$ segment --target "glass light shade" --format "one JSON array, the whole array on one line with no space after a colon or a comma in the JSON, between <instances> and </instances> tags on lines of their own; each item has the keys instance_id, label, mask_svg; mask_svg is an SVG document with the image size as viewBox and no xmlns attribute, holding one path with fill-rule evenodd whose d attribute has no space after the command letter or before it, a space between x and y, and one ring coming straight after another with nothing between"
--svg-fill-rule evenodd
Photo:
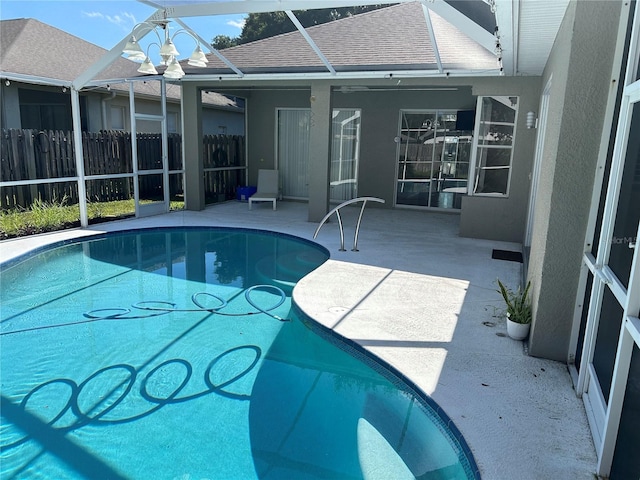
<instances>
[{"instance_id":1,"label":"glass light shade","mask_svg":"<svg viewBox=\"0 0 640 480\"><path fill-rule=\"evenodd\" d=\"M185 74L177 60L174 58L170 64L166 69L163 75L164 77L174 79L178 79L182 78Z\"/></svg>"},{"instance_id":2,"label":"glass light shade","mask_svg":"<svg viewBox=\"0 0 640 480\"><path fill-rule=\"evenodd\" d=\"M205 67L208 62L208 60L206 56L199 45L197 45L188 61L188 65L199 67Z\"/></svg>"},{"instance_id":3,"label":"glass light shade","mask_svg":"<svg viewBox=\"0 0 640 480\"><path fill-rule=\"evenodd\" d=\"M179 53L172 41L171 38L167 37L164 44L163 45L160 49L160 54L163 55L168 55L177 56L180 54Z\"/></svg>"},{"instance_id":4,"label":"glass light shade","mask_svg":"<svg viewBox=\"0 0 640 480\"><path fill-rule=\"evenodd\" d=\"M128 59L133 61L136 62L142 62L147 58L145 54L142 51L134 54L129 54L127 57Z\"/></svg>"},{"instance_id":5,"label":"glass light shade","mask_svg":"<svg viewBox=\"0 0 640 480\"><path fill-rule=\"evenodd\" d=\"M144 74L152 74L157 76L158 72L148 56L147 56L143 63L142 64L138 69L137 71Z\"/></svg>"},{"instance_id":6,"label":"glass light shade","mask_svg":"<svg viewBox=\"0 0 640 480\"><path fill-rule=\"evenodd\" d=\"M144 58L144 53L137 41L135 37L136 36L132 36L128 42L126 44L123 50L123 53L131 56L132 55L137 55L142 54Z\"/></svg>"}]
</instances>

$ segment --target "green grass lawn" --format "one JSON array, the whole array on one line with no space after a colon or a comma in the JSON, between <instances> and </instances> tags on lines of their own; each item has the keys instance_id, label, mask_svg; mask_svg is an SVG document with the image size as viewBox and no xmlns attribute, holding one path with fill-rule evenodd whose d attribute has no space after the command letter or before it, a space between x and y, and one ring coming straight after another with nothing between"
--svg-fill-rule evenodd
<instances>
[{"instance_id":1,"label":"green grass lawn","mask_svg":"<svg viewBox=\"0 0 640 480\"><path fill-rule=\"evenodd\" d=\"M67 205L65 200L58 203L35 202L30 209L17 209L0 212L0 239L12 238L72 228L80 226L80 214L78 205ZM104 221L129 217L135 214L134 199L117 201L88 203L87 207L89 223L98 223ZM171 201L170 210L180 210L184 208L184 201ZM151 203L143 201L140 203Z\"/></svg>"}]
</instances>

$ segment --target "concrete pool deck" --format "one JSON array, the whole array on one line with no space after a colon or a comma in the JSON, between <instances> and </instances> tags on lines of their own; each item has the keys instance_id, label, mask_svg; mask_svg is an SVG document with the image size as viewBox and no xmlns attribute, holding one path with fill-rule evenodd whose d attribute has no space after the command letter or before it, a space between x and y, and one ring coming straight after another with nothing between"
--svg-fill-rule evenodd
<instances>
[{"instance_id":1,"label":"concrete pool deck","mask_svg":"<svg viewBox=\"0 0 640 480\"><path fill-rule=\"evenodd\" d=\"M465 437L485 480L593 479L597 461L583 402L576 397L566 364L527 356L524 344L507 338L500 297L495 290L497 277L513 287L520 281L522 263L492 259L492 249L520 250L517 244L458 237L458 215L405 210L380 209L370 204L365 211L358 241L359 252L351 251L359 207L342 209L345 232L345 252L341 252L338 225L335 220L323 226L316 240L330 251L331 259L298 283L293 297L304 312L341 335L350 338L399 370L430 396L443 408ZM181 211L158 216L107 223L90 227L0 242L0 263L52 242L109 231L162 226L227 226L272 230L311 239L318 224L307 222L307 204L280 201L275 212L269 204L257 204L250 212L247 204L234 201L212 206L200 212Z\"/></svg>"}]
</instances>

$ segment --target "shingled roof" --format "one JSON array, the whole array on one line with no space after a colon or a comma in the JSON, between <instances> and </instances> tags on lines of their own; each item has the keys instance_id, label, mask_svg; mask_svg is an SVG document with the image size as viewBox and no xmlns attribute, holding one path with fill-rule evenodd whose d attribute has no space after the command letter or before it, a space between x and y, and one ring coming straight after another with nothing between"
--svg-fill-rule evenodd
<instances>
[{"instance_id":1,"label":"shingled roof","mask_svg":"<svg viewBox=\"0 0 640 480\"><path fill-rule=\"evenodd\" d=\"M35 19L26 19L5 20L1 22L0 39L2 46L0 53L0 71L71 82L107 51L102 48ZM102 79L123 78L138 76L137 69L139 65L129 60L120 58L107 67L98 77Z\"/></svg>"},{"instance_id":2,"label":"shingled roof","mask_svg":"<svg viewBox=\"0 0 640 480\"><path fill-rule=\"evenodd\" d=\"M79 75L108 51L102 48L35 19L28 18L0 21L0 45L0 72L24 76L24 81L35 83L40 79L46 84L55 84L59 82L69 84ZM124 58L118 58L98 75L97 79L113 80L141 77L137 70L140 65ZM239 110L237 104L229 98L214 92L205 92L202 103L224 109ZM151 82L135 82L134 87L136 94L159 98L160 94L158 87ZM167 85L167 98L177 102L181 99L180 87ZM128 91L128 85L114 82L109 88L122 91Z\"/></svg>"},{"instance_id":3,"label":"shingled roof","mask_svg":"<svg viewBox=\"0 0 640 480\"><path fill-rule=\"evenodd\" d=\"M337 72L403 70L437 70L438 66L421 4L417 2L399 4L308 28L305 30ZM284 34L222 50L222 54L244 73L299 73L328 71L322 61L298 31ZM443 70L476 70L497 73L498 65L495 55L478 44L458 29L433 12L430 16ZM210 56L210 65L205 69L182 66L188 74L219 74L234 73L215 56Z\"/></svg>"}]
</instances>

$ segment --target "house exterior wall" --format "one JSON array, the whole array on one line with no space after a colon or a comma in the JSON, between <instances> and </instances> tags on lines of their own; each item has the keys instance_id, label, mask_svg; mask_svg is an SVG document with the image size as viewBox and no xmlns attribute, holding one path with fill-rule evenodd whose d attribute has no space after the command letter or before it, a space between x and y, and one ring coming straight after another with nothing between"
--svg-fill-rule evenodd
<instances>
[{"instance_id":1,"label":"house exterior wall","mask_svg":"<svg viewBox=\"0 0 640 480\"><path fill-rule=\"evenodd\" d=\"M270 169L277 168L276 161L276 108L310 108L310 88L305 86L291 86L288 90L277 89L253 90L247 97L246 103L247 119L247 135L246 139L248 154L247 159L248 169L248 181L250 185L257 185L258 169Z\"/></svg>"},{"instance_id":2,"label":"house exterior wall","mask_svg":"<svg viewBox=\"0 0 640 480\"><path fill-rule=\"evenodd\" d=\"M396 169L398 144L393 139L399 135L400 110L465 110L474 109L476 103L469 86L440 84L433 86L434 90L415 90L402 91L396 90L343 93L335 92L333 96L333 108L361 109L361 133L358 196L375 196L385 200L384 208L392 208L394 203L397 173ZM437 88L451 88L454 90L435 90Z\"/></svg>"},{"instance_id":3,"label":"house exterior wall","mask_svg":"<svg viewBox=\"0 0 640 480\"><path fill-rule=\"evenodd\" d=\"M602 117L605 110L611 81L612 58L615 46L620 10L620 3L605 1L570 2L543 75L543 86L551 79L549 111L534 219L528 275L532 283L533 319L529 350L531 355L563 361L567 359L582 254L603 124Z\"/></svg>"},{"instance_id":4,"label":"house exterior wall","mask_svg":"<svg viewBox=\"0 0 640 480\"><path fill-rule=\"evenodd\" d=\"M510 191L508 198L482 197L463 197L460 226L460 235L475 238L485 238L516 242L521 242L524 236L529 188L536 134L536 130L525 128L526 111L537 111L540 91L540 77L496 77L484 78L429 79L428 84L422 79L402 79L402 88L395 88L397 79L389 86L389 81L369 82L372 88L384 86L391 90L353 91L345 94L335 89L331 96L332 108L361 109L360 162L358 184L358 196L378 196L387 202L381 208L394 207L397 152L398 144L393 140L398 134L399 110L462 110L475 109L477 95L505 95L518 96L520 102L512 168ZM275 168L276 108L310 108L310 90L306 86L292 84L288 90L265 89L252 91L247 98L249 183L255 184L258 168Z\"/></svg>"},{"instance_id":5,"label":"house exterior wall","mask_svg":"<svg viewBox=\"0 0 640 480\"><path fill-rule=\"evenodd\" d=\"M130 117L129 102L128 96L119 95L106 103L107 112L106 110L107 130L112 129L110 108L115 107L119 107L124 108L125 114L125 130L129 131L131 127ZM143 99L136 97L135 101L137 113L145 114L158 115L162 114L159 98L155 100ZM138 132L147 133L161 133L161 126L159 122L152 121L138 120L136 124ZM180 128L180 105L178 104L167 102L167 115L173 115L177 116L178 132Z\"/></svg>"},{"instance_id":6,"label":"house exterior wall","mask_svg":"<svg viewBox=\"0 0 640 480\"><path fill-rule=\"evenodd\" d=\"M460 229L460 236L522 243L524 236L530 188L530 176L532 171L536 137L536 129L526 129L526 114L530 111L537 112L541 85L539 77L501 77L479 79L474 82L473 94L479 96L519 96L518 114L513 151L511 177L508 197L474 196L466 196L462 198Z\"/></svg>"},{"instance_id":7,"label":"house exterior wall","mask_svg":"<svg viewBox=\"0 0 640 480\"><path fill-rule=\"evenodd\" d=\"M3 83L0 87L0 102L1 108L0 117L0 121L2 128L13 129L19 129L21 124L18 89L16 83L11 83L8 87Z\"/></svg>"},{"instance_id":8,"label":"house exterior wall","mask_svg":"<svg viewBox=\"0 0 640 480\"><path fill-rule=\"evenodd\" d=\"M85 107L83 113L87 131L94 132L113 129L111 122L111 106L122 107L124 111L125 130L130 131L129 103L128 92L119 91L114 97L115 90L110 91L81 93ZM19 89L41 92L51 92L60 93L60 87L36 86L14 82L7 86L2 84L0 108L2 128L23 129L21 119ZM226 135L244 135L244 113L240 111L231 111L204 106L202 113L203 131L205 135L216 135L220 133L220 127L226 127ZM139 113L161 114L159 99L142 98L136 97L136 105ZM175 101L167 102L167 113L176 116L176 131L181 131L181 110L180 103ZM138 132L151 133L157 133L161 131L159 122L137 121Z\"/></svg>"},{"instance_id":9,"label":"house exterior wall","mask_svg":"<svg viewBox=\"0 0 640 480\"><path fill-rule=\"evenodd\" d=\"M214 135L221 134L241 136L245 134L245 121L244 112L236 112L221 110L215 110L204 107L202 114L203 131L205 135Z\"/></svg>"}]
</instances>

